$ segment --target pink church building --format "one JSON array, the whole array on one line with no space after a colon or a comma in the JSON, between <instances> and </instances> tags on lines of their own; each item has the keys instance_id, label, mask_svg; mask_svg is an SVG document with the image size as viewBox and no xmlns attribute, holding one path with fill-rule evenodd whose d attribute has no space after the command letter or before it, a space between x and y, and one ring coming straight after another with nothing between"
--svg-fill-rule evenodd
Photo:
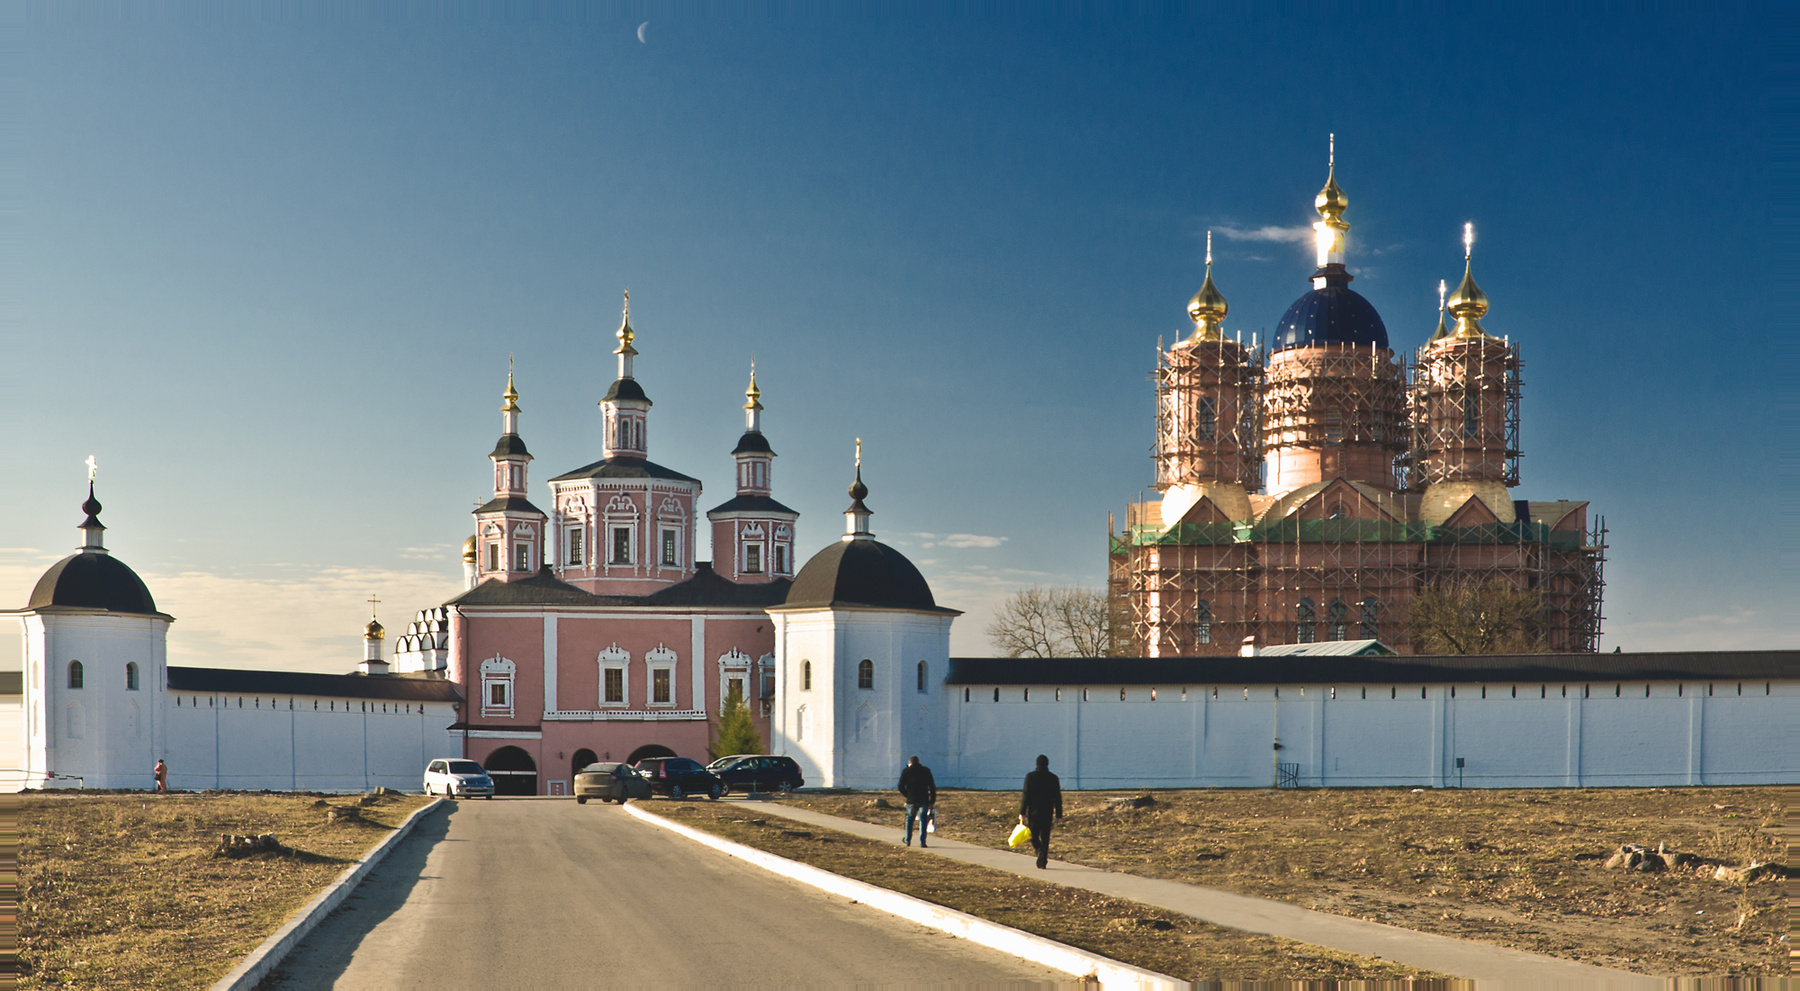
<instances>
[{"instance_id":1,"label":"pink church building","mask_svg":"<svg viewBox=\"0 0 1800 991\"><path fill-rule=\"evenodd\" d=\"M559 794L586 763L674 754L704 759L714 721L734 688L745 699L766 741L774 691L773 624L765 609L783 603L793 577L795 512L771 497L774 452L762 432L760 395L753 368L745 406L747 428L735 448L736 493L706 513L714 563L699 558L701 481L648 460L650 398L634 376L635 340L627 298L617 346L618 376L602 399L602 458L551 478L548 512L528 499L531 456L519 431L519 396L509 375L502 411L503 432L492 452L493 498L474 512L476 532L464 546L465 591L437 608L423 610L395 645L395 673L442 672L463 694L462 712L450 731L466 756L483 762L504 794Z\"/></svg>"}]
</instances>

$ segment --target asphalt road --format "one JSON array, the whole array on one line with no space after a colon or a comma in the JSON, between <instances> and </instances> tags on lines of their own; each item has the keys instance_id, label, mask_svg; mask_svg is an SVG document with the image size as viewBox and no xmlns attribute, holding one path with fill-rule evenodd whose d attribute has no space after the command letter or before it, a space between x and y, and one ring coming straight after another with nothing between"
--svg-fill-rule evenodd
<instances>
[{"instance_id":1,"label":"asphalt road","mask_svg":"<svg viewBox=\"0 0 1800 991\"><path fill-rule=\"evenodd\" d=\"M1068 985L1072 978L787 880L632 818L615 806L559 800L503 799L449 803L421 821L339 910L303 941L265 988L515 988L728 985Z\"/></svg>"}]
</instances>

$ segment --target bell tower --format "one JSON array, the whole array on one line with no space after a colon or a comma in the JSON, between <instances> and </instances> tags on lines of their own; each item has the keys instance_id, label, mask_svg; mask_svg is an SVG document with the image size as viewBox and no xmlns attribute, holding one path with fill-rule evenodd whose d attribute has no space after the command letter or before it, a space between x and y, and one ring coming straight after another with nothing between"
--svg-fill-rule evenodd
<instances>
[{"instance_id":1,"label":"bell tower","mask_svg":"<svg viewBox=\"0 0 1800 991\"><path fill-rule=\"evenodd\" d=\"M714 571L736 582L762 583L791 578L795 570L793 540L798 513L772 498L772 462L776 455L761 429L762 404L753 361L745 397L745 430L732 452L736 469L736 494L732 499L706 513L712 527Z\"/></svg>"},{"instance_id":2,"label":"bell tower","mask_svg":"<svg viewBox=\"0 0 1800 991\"><path fill-rule=\"evenodd\" d=\"M476 526L475 584L492 579L515 581L530 577L542 567L546 515L528 500L528 463L533 459L518 432L519 398L509 366L508 384L502 399L503 432L489 456L494 468L493 498L474 511Z\"/></svg>"}]
</instances>

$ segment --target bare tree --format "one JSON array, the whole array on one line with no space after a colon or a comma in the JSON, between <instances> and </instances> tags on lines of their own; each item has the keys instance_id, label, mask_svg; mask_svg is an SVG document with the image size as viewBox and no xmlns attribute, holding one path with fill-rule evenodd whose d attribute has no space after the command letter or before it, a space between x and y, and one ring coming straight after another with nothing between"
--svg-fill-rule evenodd
<instances>
[{"instance_id":1,"label":"bare tree","mask_svg":"<svg viewBox=\"0 0 1800 991\"><path fill-rule=\"evenodd\" d=\"M1107 591L1070 587L1031 586L1016 592L1004 602L987 628L990 644L1005 657L1108 657L1113 651L1112 610Z\"/></svg>"},{"instance_id":2,"label":"bare tree","mask_svg":"<svg viewBox=\"0 0 1800 991\"><path fill-rule=\"evenodd\" d=\"M1422 653L1467 654L1536 653L1547 650L1542 593L1518 588L1502 578L1484 583L1472 577L1447 579L1425 586L1413 597L1407 622L1408 634L1414 649Z\"/></svg>"}]
</instances>

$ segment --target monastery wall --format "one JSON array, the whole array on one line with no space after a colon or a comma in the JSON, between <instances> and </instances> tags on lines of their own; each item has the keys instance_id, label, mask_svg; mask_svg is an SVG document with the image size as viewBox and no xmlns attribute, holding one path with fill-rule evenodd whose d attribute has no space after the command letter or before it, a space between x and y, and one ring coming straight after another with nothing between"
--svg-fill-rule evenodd
<instances>
[{"instance_id":1,"label":"monastery wall","mask_svg":"<svg viewBox=\"0 0 1800 991\"><path fill-rule=\"evenodd\" d=\"M1302 787L1578 787L1779 784L1800 781L1800 754L1785 743L1800 681L1737 683L1426 685L1194 687L1148 688L1087 687L955 686L946 689L950 737L934 765L941 786L1016 790L1037 753L1047 754L1067 789L1270 787L1278 782L1278 764L1294 765L1290 783Z\"/></svg>"},{"instance_id":2,"label":"monastery wall","mask_svg":"<svg viewBox=\"0 0 1800 991\"><path fill-rule=\"evenodd\" d=\"M414 792L420 789L423 769L432 758L460 755L461 743L447 732L457 716L449 703L390 702L286 696L258 698L183 693L164 708L166 738L163 753L169 766L169 787L178 790L228 789L339 792L365 792L379 786ZM127 786L148 787L151 767L145 765L142 782Z\"/></svg>"}]
</instances>

